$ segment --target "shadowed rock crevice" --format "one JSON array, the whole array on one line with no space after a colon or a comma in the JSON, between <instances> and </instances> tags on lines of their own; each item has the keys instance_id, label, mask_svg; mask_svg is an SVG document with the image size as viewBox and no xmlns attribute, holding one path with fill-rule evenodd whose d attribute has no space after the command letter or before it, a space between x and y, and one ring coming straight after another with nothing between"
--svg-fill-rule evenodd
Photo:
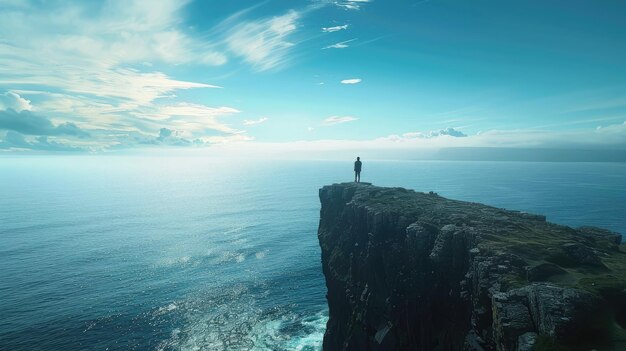
<instances>
[{"instance_id":1,"label":"shadowed rock crevice","mask_svg":"<svg viewBox=\"0 0 626 351\"><path fill-rule=\"evenodd\" d=\"M592 227L574 229L550 223L542 216L495 208L479 204L450 200L433 193L420 193L400 188L383 188L365 184L346 183L323 187L319 192L322 205L318 236L322 251L322 263L328 289L329 319L324 340L324 350L530 350L546 343L571 350L619 346L619 340L623 337L626 254L619 234Z\"/></svg>"}]
</instances>

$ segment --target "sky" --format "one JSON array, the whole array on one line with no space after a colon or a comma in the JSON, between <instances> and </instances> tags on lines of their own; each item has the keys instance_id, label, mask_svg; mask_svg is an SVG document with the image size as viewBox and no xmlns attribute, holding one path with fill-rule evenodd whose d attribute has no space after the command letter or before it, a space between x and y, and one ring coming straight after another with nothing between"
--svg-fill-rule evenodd
<instances>
[{"instance_id":1,"label":"sky","mask_svg":"<svg viewBox=\"0 0 626 351\"><path fill-rule=\"evenodd\" d=\"M230 1L138 0L79 1L0 0L0 154L54 153L59 152L105 153L171 149L259 151L358 150L418 150L422 148L489 147L626 150L626 2L619 0L506 1L494 0L307 0Z\"/></svg>"}]
</instances>

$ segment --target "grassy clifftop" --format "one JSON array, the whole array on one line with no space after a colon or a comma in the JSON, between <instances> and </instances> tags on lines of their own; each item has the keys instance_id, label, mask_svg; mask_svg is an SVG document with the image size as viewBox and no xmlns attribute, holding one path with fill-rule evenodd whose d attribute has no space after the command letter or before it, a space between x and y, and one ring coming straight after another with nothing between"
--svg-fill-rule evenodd
<instances>
[{"instance_id":1,"label":"grassy clifftop","mask_svg":"<svg viewBox=\"0 0 626 351\"><path fill-rule=\"evenodd\" d=\"M375 212L400 214L408 218L418 218L442 225L449 224L463 225L472 227L481 235L476 247L484 254L498 255L504 253L514 254L528 263L528 275L509 274L512 287L524 285L529 281L544 281L568 287L576 287L600 294L606 289L626 290L626 245L622 243L621 234L594 227L573 228L548 222L544 216L497 208L481 204L448 199L433 193L421 193L401 188L383 188L366 184L355 186L355 194L351 201L359 203ZM348 182L347 187L355 185Z\"/></svg>"}]
</instances>

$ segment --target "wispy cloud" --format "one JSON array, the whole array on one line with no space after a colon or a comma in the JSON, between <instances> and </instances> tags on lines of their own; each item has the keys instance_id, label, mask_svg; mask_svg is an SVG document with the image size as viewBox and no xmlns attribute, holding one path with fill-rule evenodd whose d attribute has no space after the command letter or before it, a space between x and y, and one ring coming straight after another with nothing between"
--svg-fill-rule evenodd
<instances>
[{"instance_id":1,"label":"wispy cloud","mask_svg":"<svg viewBox=\"0 0 626 351\"><path fill-rule=\"evenodd\" d=\"M0 45L0 74L3 78L0 85L5 86L25 85L50 87L67 92L124 100L125 106L145 105L178 89L214 87L209 84L174 80L162 72L133 70L127 65L145 62L160 62L168 64L183 64L191 62L211 65L224 63L226 58L214 50L210 45L192 38L179 29L182 8L186 1L165 0L156 6L150 1L142 0L128 1L114 0L103 4L97 16L85 16L90 12L86 3L65 4L57 7L51 3L46 6L34 6L26 10L17 8L7 13L0 28L0 35L4 38Z\"/></svg>"},{"instance_id":2,"label":"wispy cloud","mask_svg":"<svg viewBox=\"0 0 626 351\"><path fill-rule=\"evenodd\" d=\"M262 123L266 122L269 118L265 117L263 117L256 120L245 120L244 119L243 124L248 126L261 124Z\"/></svg>"},{"instance_id":3,"label":"wispy cloud","mask_svg":"<svg viewBox=\"0 0 626 351\"><path fill-rule=\"evenodd\" d=\"M454 128L451 127L443 129L429 131L425 132L414 132L404 133L401 138L408 138L406 139L416 138L427 139L434 138L442 136L459 137L467 137L468 135Z\"/></svg>"},{"instance_id":4,"label":"wispy cloud","mask_svg":"<svg viewBox=\"0 0 626 351\"><path fill-rule=\"evenodd\" d=\"M335 32L343 30L345 30L350 26L347 24L343 25L342 25L330 27L324 27L322 28L322 32L329 33Z\"/></svg>"},{"instance_id":5,"label":"wispy cloud","mask_svg":"<svg viewBox=\"0 0 626 351\"><path fill-rule=\"evenodd\" d=\"M64 152L81 152L86 150L84 148L68 145L51 140L46 136L41 136L31 140L27 139L20 133L9 131L4 135L3 139L0 139L0 150L36 150L41 151Z\"/></svg>"},{"instance_id":6,"label":"wispy cloud","mask_svg":"<svg viewBox=\"0 0 626 351\"><path fill-rule=\"evenodd\" d=\"M188 136L201 137L206 131L215 131L228 134L234 134L242 132L218 120L220 118L241 112L233 107L209 107L201 104L185 103L172 104L174 105L159 106L150 111L137 112L136 116L153 121L155 126L162 125L183 132Z\"/></svg>"},{"instance_id":7,"label":"wispy cloud","mask_svg":"<svg viewBox=\"0 0 626 351\"><path fill-rule=\"evenodd\" d=\"M159 2L159 6L148 0L113 0L95 5L82 2L33 4L25 1L19 6L3 7L3 20L0 24L0 110L3 111L0 129L5 130L19 148L42 149L46 146L59 151L67 142L84 148L105 148L154 142L163 128L176 131L175 137L197 139L206 135L228 137L242 132L217 119L239 112L233 107L212 107L184 102L174 94L179 90L220 87L211 84L176 79L154 68L188 64L212 66L226 64L228 51L221 42L190 34L184 25L183 8L189 1L167 0ZM278 33L281 27L279 19L273 22ZM76 139L89 134L89 139ZM47 139L36 140L37 134ZM96 12L92 6L99 6Z\"/></svg>"},{"instance_id":8,"label":"wispy cloud","mask_svg":"<svg viewBox=\"0 0 626 351\"><path fill-rule=\"evenodd\" d=\"M339 7L343 8L347 10L359 10L363 4L371 2L371 0L344 0L340 1L334 1L334 4Z\"/></svg>"},{"instance_id":9,"label":"wispy cloud","mask_svg":"<svg viewBox=\"0 0 626 351\"><path fill-rule=\"evenodd\" d=\"M359 78L354 78L352 79L347 79L341 80L341 84L346 84L350 85L357 84L363 81Z\"/></svg>"},{"instance_id":10,"label":"wispy cloud","mask_svg":"<svg viewBox=\"0 0 626 351\"><path fill-rule=\"evenodd\" d=\"M237 56L241 57L260 71L276 68L287 62L288 58L287 54L294 43L289 40L290 36L296 31L298 24L297 22L300 17L300 12L291 10L283 15L257 20L243 21L230 30L226 40L229 49Z\"/></svg>"},{"instance_id":11,"label":"wispy cloud","mask_svg":"<svg viewBox=\"0 0 626 351\"><path fill-rule=\"evenodd\" d=\"M355 38L341 42L336 43L322 48L323 49L343 49L349 47L348 43L355 41L358 38Z\"/></svg>"},{"instance_id":12,"label":"wispy cloud","mask_svg":"<svg viewBox=\"0 0 626 351\"><path fill-rule=\"evenodd\" d=\"M245 142L249 142L254 140L254 138L245 134L235 134L231 135L226 135L206 137L200 139L206 144L233 144Z\"/></svg>"},{"instance_id":13,"label":"wispy cloud","mask_svg":"<svg viewBox=\"0 0 626 351\"><path fill-rule=\"evenodd\" d=\"M188 1L165 0L160 2L158 7L148 0L137 0L131 1L113 0L103 4L97 16L89 16L85 14L93 13L87 5L80 2L52 8L44 6L31 6L26 16L26 9L13 9L0 28L3 37L11 39L5 45L13 45L19 49L40 49L47 60L55 59L62 54L87 61L96 61L111 66L126 62L134 62L138 63L155 61L174 64L179 64L191 62L212 65L220 65L226 62L226 57L214 49L211 44L193 38L178 27L181 22L181 11ZM54 16L50 16L50 12L54 12Z\"/></svg>"},{"instance_id":14,"label":"wispy cloud","mask_svg":"<svg viewBox=\"0 0 626 351\"><path fill-rule=\"evenodd\" d=\"M330 126L354 121L358 120L358 118L351 116L332 116L323 120L321 124L323 126Z\"/></svg>"},{"instance_id":15,"label":"wispy cloud","mask_svg":"<svg viewBox=\"0 0 626 351\"><path fill-rule=\"evenodd\" d=\"M66 135L75 136L80 138L88 136L89 134L78 127L75 124L67 122L56 126L46 118L33 113L27 110L17 111L12 109L8 109L0 112L0 129L11 130L22 134L33 135L43 135L47 136L56 135Z\"/></svg>"},{"instance_id":16,"label":"wispy cloud","mask_svg":"<svg viewBox=\"0 0 626 351\"><path fill-rule=\"evenodd\" d=\"M18 112L25 110L31 110L32 108L30 101L22 97L18 93L8 91L3 94L0 94L0 110L6 110L10 109L14 110Z\"/></svg>"},{"instance_id":17,"label":"wispy cloud","mask_svg":"<svg viewBox=\"0 0 626 351\"><path fill-rule=\"evenodd\" d=\"M168 118L172 116L197 117L208 118L212 118L229 114L238 113L241 111L231 107L209 107L204 105L191 103L179 103L179 104L160 107L159 112L155 117L157 119Z\"/></svg>"}]
</instances>

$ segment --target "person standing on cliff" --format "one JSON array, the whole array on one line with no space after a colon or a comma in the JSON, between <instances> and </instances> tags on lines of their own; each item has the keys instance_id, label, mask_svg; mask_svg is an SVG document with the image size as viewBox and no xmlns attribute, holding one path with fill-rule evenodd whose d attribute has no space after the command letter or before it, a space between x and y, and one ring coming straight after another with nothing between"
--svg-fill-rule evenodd
<instances>
[{"instance_id":1,"label":"person standing on cliff","mask_svg":"<svg viewBox=\"0 0 626 351\"><path fill-rule=\"evenodd\" d=\"M360 182L360 175L362 166L362 162L360 161L360 157L357 157L357 158L354 164L355 180L355 182Z\"/></svg>"}]
</instances>

